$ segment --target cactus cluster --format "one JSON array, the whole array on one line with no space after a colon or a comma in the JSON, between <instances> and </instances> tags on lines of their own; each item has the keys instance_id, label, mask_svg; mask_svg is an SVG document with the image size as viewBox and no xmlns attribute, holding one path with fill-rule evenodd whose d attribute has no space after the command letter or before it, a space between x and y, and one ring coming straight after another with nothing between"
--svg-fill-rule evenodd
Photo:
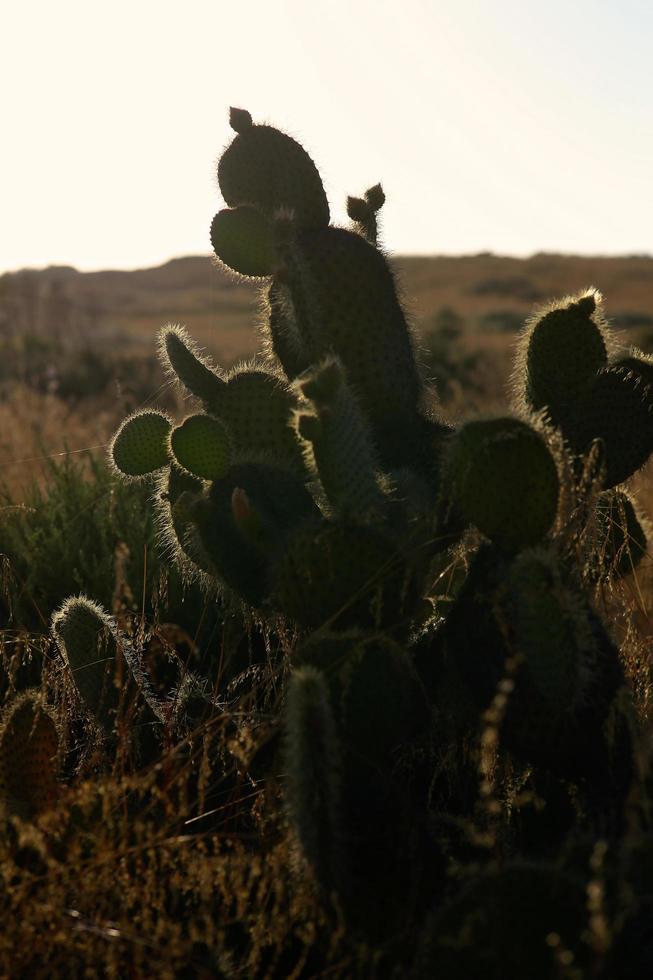
<instances>
[{"instance_id":1,"label":"cactus cluster","mask_svg":"<svg viewBox=\"0 0 653 980\"><path fill-rule=\"evenodd\" d=\"M219 160L218 181L226 206L212 221L210 238L218 263L235 274L258 282L265 305L260 357L227 373L210 361L180 326L165 326L159 339L162 364L195 402L193 413L178 422L156 409L138 412L123 422L110 447L111 462L126 479L150 479L164 542L174 550L174 560L269 629L294 635L282 710L285 732L277 763L286 784L286 817L324 895L335 892L350 921L370 935L402 929L446 890L441 874L447 851L432 830L464 788L442 790L435 760L444 743L464 739L480 751L488 724L496 726L496 749L525 773L533 770L558 793L572 780L581 809L602 828L625 797L634 769L635 720L618 647L591 598L595 584L634 570L646 552L646 529L623 485L653 452L653 362L641 352L618 352L594 289L536 312L523 331L513 379L514 403L503 415L444 423L433 390L425 383L390 263L378 243L378 216L385 199L380 184L347 202L352 227L334 227L318 169L298 142L240 110L231 110L235 138ZM85 704L110 733L129 678L154 723L167 717L129 646L103 611L85 599L69 600L53 620L55 638ZM433 917L419 955L433 969L449 962L450 909L472 916L479 894L513 879L561 884L547 872L516 864L500 874L483 874L476 885ZM455 551L465 570L443 603L434 583ZM586 478L591 453L598 461L591 481Z\"/></svg>"},{"instance_id":2,"label":"cactus cluster","mask_svg":"<svg viewBox=\"0 0 653 980\"><path fill-rule=\"evenodd\" d=\"M438 558L473 527L479 540L465 579L442 625L431 630L430 657L458 674L481 714L490 705L508 666L515 664L514 684L501 732L502 743L519 758L566 775L609 758L604 729L612 703L625 682L616 647L585 595L582 575L560 533L562 497L579 494L581 462L592 446L600 445L600 494L587 501L581 530L603 540L605 574L633 566L646 548L642 527L624 492L616 489L653 451L649 361L645 355L617 353L594 289L537 312L525 328L515 369L515 407L502 417L471 419L453 428L439 418L434 392L425 386L389 261L378 246L377 215L385 199L380 186L347 201L352 228L332 227L322 182L312 159L295 140L235 109L230 118L237 135L220 160L217 177L227 208L214 217L210 237L218 261L235 274L259 280L268 303L262 343L267 358L227 373L210 363L180 327L165 327L160 344L164 364L198 403L201 411L178 424L154 410L135 414L117 432L111 451L115 468L128 477L156 474L168 537L177 541L177 554L269 621L282 616L305 634L302 661L342 681L330 687L336 723L345 742L361 737L374 720L353 726L349 690L372 686L389 655L377 653L374 670L359 652L380 630L397 649L413 697L421 682L412 650ZM307 714L291 707L300 690L317 688L312 674L288 689L293 732ZM374 710L387 720L396 707L396 684L379 692ZM434 711L439 697L431 663L420 693ZM364 669L365 682L341 678ZM309 639L334 632L331 644Z\"/></svg>"}]
</instances>

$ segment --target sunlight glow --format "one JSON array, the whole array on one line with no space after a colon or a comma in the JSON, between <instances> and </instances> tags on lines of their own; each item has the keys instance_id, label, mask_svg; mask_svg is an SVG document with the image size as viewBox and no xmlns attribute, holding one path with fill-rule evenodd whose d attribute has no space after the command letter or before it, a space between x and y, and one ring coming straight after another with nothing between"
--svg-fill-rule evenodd
<instances>
[{"instance_id":1,"label":"sunlight glow","mask_svg":"<svg viewBox=\"0 0 653 980\"><path fill-rule=\"evenodd\" d=\"M147 266L180 254L209 252L208 224L221 203L214 176L215 160L231 136L227 121L228 105L242 106L300 138L321 169L336 220L344 221L344 200L380 180L387 194L382 233L388 249L405 253L495 252L524 255L538 250L611 254L653 251L650 179L653 156L653 118L651 114L653 6L645 0L579 0L575 3L462 0L359 0L353 5L340 0L256 0L238 6L209 0L113 2L23 0L4 15L0 78L4 95L0 196L0 269L70 263L82 269Z\"/></svg>"}]
</instances>

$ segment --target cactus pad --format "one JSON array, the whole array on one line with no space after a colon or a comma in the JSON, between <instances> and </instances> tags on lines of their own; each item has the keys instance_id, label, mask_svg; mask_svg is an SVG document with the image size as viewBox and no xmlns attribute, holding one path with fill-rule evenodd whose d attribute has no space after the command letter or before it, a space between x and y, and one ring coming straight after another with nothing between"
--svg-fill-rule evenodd
<instances>
[{"instance_id":1,"label":"cactus pad","mask_svg":"<svg viewBox=\"0 0 653 980\"><path fill-rule=\"evenodd\" d=\"M29 818L53 805L59 794L59 786L57 781L59 740L55 722L37 694L28 693L9 706L0 727L0 804L24 818Z\"/></svg>"},{"instance_id":2,"label":"cactus pad","mask_svg":"<svg viewBox=\"0 0 653 980\"><path fill-rule=\"evenodd\" d=\"M186 419L183 424L172 430L170 437L170 448L178 464L194 476L204 480L214 480L224 476L229 466L230 458L229 437L223 424L218 420L205 415L195 415Z\"/></svg>"},{"instance_id":3,"label":"cactus pad","mask_svg":"<svg viewBox=\"0 0 653 980\"><path fill-rule=\"evenodd\" d=\"M160 356L164 363L187 389L191 393L208 405L220 394L225 382L209 365L199 353L194 343L183 328L174 326L167 326L160 332Z\"/></svg>"},{"instance_id":4,"label":"cactus pad","mask_svg":"<svg viewBox=\"0 0 653 980\"><path fill-rule=\"evenodd\" d=\"M330 703L328 687L322 673L310 667L302 667L291 676L287 692L286 715L285 766L286 774L285 791L288 816L306 858L313 868L320 886L327 887L337 884L342 874L340 814L340 752L335 722Z\"/></svg>"},{"instance_id":5,"label":"cactus pad","mask_svg":"<svg viewBox=\"0 0 653 980\"><path fill-rule=\"evenodd\" d=\"M624 368L610 367L600 372L586 391L579 407L578 421L573 436L573 446L577 453L585 453L594 439L602 439L605 451L606 472L604 485L606 489L616 486L627 479L647 461L653 449L653 400L649 387L641 384L640 379Z\"/></svg>"},{"instance_id":6,"label":"cactus pad","mask_svg":"<svg viewBox=\"0 0 653 980\"><path fill-rule=\"evenodd\" d=\"M337 227L300 235L285 254L290 271L289 288L294 300L306 345L314 364L330 354L339 357L369 423L383 463L387 467L403 465L407 461L407 440L418 419L418 405L422 390L406 321L397 297L393 276L383 255L356 233Z\"/></svg>"},{"instance_id":7,"label":"cactus pad","mask_svg":"<svg viewBox=\"0 0 653 980\"><path fill-rule=\"evenodd\" d=\"M337 360L329 359L308 376L304 375L297 386L303 395L312 401L316 414L302 412L296 416L297 434L304 440L307 465L319 478L333 511L342 517L365 514L382 507L384 498L377 476L378 464L366 421L352 392L345 379L341 365Z\"/></svg>"},{"instance_id":8,"label":"cactus pad","mask_svg":"<svg viewBox=\"0 0 653 980\"><path fill-rule=\"evenodd\" d=\"M242 275L257 278L270 276L274 269L276 256L268 220L256 209L244 205L233 209L225 209L216 214L211 225L210 240L215 253L219 260L229 268Z\"/></svg>"},{"instance_id":9,"label":"cactus pad","mask_svg":"<svg viewBox=\"0 0 653 980\"><path fill-rule=\"evenodd\" d=\"M247 453L265 452L276 460L283 460L300 472L304 470L301 450L291 425L293 411L297 403L295 395L275 376L259 369L237 370L230 376L219 397L212 401L209 411L226 424L235 449Z\"/></svg>"},{"instance_id":10,"label":"cactus pad","mask_svg":"<svg viewBox=\"0 0 653 980\"><path fill-rule=\"evenodd\" d=\"M556 517L559 492L559 481L555 462L542 436L527 424L517 419L507 417L493 420L468 422L457 431L450 444L446 461L447 481L453 500L467 520L493 541L508 550L520 549L537 543L548 533Z\"/></svg>"},{"instance_id":11,"label":"cactus pad","mask_svg":"<svg viewBox=\"0 0 653 980\"><path fill-rule=\"evenodd\" d=\"M564 301L534 316L527 326L522 342L526 349L525 369L526 375L520 382L525 385L526 400L532 410L546 409L554 425L563 427L573 415L585 386L591 382L596 373L607 364L606 342L597 307L601 297L593 291L570 300Z\"/></svg>"},{"instance_id":12,"label":"cactus pad","mask_svg":"<svg viewBox=\"0 0 653 980\"><path fill-rule=\"evenodd\" d=\"M167 441L171 426L170 418L157 411L142 411L128 418L119 428L111 444L111 456L114 464L121 473L128 476L142 476L152 473L168 464Z\"/></svg>"},{"instance_id":13,"label":"cactus pad","mask_svg":"<svg viewBox=\"0 0 653 980\"><path fill-rule=\"evenodd\" d=\"M87 707L107 731L112 731L120 697L120 691L116 684L117 655L118 651L117 635L114 623L99 605L84 597L68 599L52 619L52 629L61 653L70 669L75 683Z\"/></svg>"},{"instance_id":14,"label":"cactus pad","mask_svg":"<svg viewBox=\"0 0 653 980\"><path fill-rule=\"evenodd\" d=\"M272 127L263 125L252 125L240 128L237 135L221 157L218 166L218 180L224 200L229 206L252 205L268 218L272 218L278 210L285 209L291 211L300 227L313 228L329 225L329 209L321 179L313 161L300 144L287 135Z\"/></svg>"}]
</instances>

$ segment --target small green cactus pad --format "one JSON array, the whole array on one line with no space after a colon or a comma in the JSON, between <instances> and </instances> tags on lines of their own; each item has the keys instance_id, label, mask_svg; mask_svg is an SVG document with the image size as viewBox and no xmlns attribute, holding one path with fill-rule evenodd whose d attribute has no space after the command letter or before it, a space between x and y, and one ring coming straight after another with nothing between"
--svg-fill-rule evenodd
<instances>
[{"instance_id":1,"label":"small green cactus pad","mask_svg":"<svg viewBox=\"0 0 653 980\"><path fill-rule=\"evenodd\" d=\"M272 127L263 125L251 125L246 127L239 126L239 132L221 157L218 166L218 182L225 201L229 206L252 205L268 218L272 218L280 208L291 211L300 227L315 228L329 225L329 208L321 179L313 161L300 144L287 135Z\"/></svg>"},{"instance_id":2,"label":"small green cactus pad","mask_svg":"<svg viewBox=\"0 0 653 980\"><path fill-rule=\"evenodd\" d=\"M256 209L244 205L233 209L225 209L216 214L211 225L210 238L215 254L222 263L234 271L244 276L258 278L270 276L274 270L276 258L269 221Z\"/></svg>"},{"instance_id":3,"label":"small green cactus pad","mask_svg":"<svg viewBox=\"0 0 653 980\"><path fill-rule=\"evenodd\" d=\"M170 435L170 449L178 464L194 476L207 480L214 480L223 477L230 466L230 450L229 437L223 424L218 420L206 415L196 415L188 417L180 426L173 429Z\"/></svg>"},{"instance_id":4,"label":"small green cactus pad","mask_svg":"<svg viewBox=\"0 0 653 980\"><path fill-rule=\"evenodd\" d=\"M597 503L598 532L599 534L598 559L602 573L619 577L626 575L635 570L647 552L647 535L641 519L630 497L621 490L604 491L599 497Z\"/></svg>"},{"instance_id":5,"label":"small green cactus pad","mask_svg":"<svg viewBox=\"0 0 653 980\"><path fill-rule=\"evenodd\" d=\"M199 353L193 341L182 327L168 325L160 332L160 356L164 364L190 392L205 403L209 404L220 395L225 382L209 365Z\"/></svg>"},{"instance_id":6,"label":"small green cactus pad","mask_svg":"<svg viewBox=\"0 0 653 980\"><path fill-rule=\"evenodd\" d=\"M120 691L116 684L116 678L118 645L116 628L113 621L98 604L84 597L72 597L52 617L52 630L63 658L71 670L74 682L86 706L107 732L112 732L114 725L115 716L120 700Z\"/></svg>"},{"instance_id":7,"label":"small green cactus pad","mask_svg":"<svg viewBox=\"0 0 653 980\"><path fill-rule=\"evenodd\" d=\"M59 797L59 785L57 781L59 740L56 724L37 693L26 693L7 708L0 727L0 805L7 810L27 819L51 807Z\"/></svg>"},{"instance_id":8,"label":"small green cactus pad","mask_svg":"<svg viewBox=\"0 0 653 980\"><path fill-rule=\"evenodd\" d=\"M167 447L168 438L171 427L171 421L167 416L157 411L142 411L125 420L116 433L111 445L111 457L116 468L124 475L135 477L147 475L167 465L169 461Z\"/></svg>"},{"instance_id":9,"label":"small green cactus pad","mask_svg":"<svg viewBox=\"0 0 653 980\"><path fill-rule=\"evenodd\" d=\"M517 374L517 382L529 407L536 410L546 409L553 424L564 429L574 413L584 389L592 380L597 372L607 364L606 338L599 307L600 295L593 290L570 300L565 300L534 315L528 323L521 342L523 351Z\"/></svg>"},{"instance_id":10,"label":"small green cactus pad","mask_svg":"<svg viewBox=\"0 0 653 980\"><path fill-rule=\"evenodd\" d=\"M288 815L305 857L314 869L318 883L326 888L339 884L342 872L342 846L340 822L340 796L341 772L340 749L326 681L321 672L306 665L293 673L288 684L285 719L286 731L284 751L285 771L285 792Z\"/></svg>"},{"instance_id":11,"label":"small green cactus pad","mask_svg":"<svg viewBox=\"0 0 653 980\"><path fill-rule=\"evenodd\" d=\"M506 418L468 422L457 431L449 446L446 461L446 484L455 505L459 507L465 518L493 541L507 550L518 550L540 542L550 529L556 517L559 492L559 480L555 462L542 436L530 426L518 419Z\"/></svg>"},{"instance_id":12,"label":"small green cactus pad","mask_svg":"<svg viewBox=\"0 0 653 980\"><path fill-rule=\"evenodd\" d=\"M273 591L281 611L301 625L314 628L327 625L340 629L352 625L377 628L383 625L390 628L401 623L415 601L411 578L404 562L393 543L382 533L371 528L354 525L329 524L325 522L316 526L308 525L298 530L289 541L285 552L273 568Z\"/></svg>"},{"instance_id":13,"label":"small green cactus pad","mask_svg":"<svg viewBox=\"0 0 653 980\"><path fill-rule=\"evenodd\" d=\"M653 450L653 398L651 390L629 371L622 368L610 367L600 372L586 391L580 404L577 423L573 436L573 447L577 453L585 453L595 439L601 439L604 445L606 469L604 487L608 489L622 483L646 463Z\"/></svg>"}]
</instances>

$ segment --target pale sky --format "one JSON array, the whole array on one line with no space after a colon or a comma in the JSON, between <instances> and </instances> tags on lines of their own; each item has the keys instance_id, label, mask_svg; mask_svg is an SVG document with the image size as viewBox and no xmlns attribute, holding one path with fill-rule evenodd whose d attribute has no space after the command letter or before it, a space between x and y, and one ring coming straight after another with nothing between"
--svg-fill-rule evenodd
<instances>
[{"instance_id":1,"label":"pale sky","mask_svg":"<svg viewBox=\"0 0 653 980\"><path fill-rule=\"evenodd\" d=\"M301 140L321 170L336 222L345 220L344 199L381 180L388 198L383 213L383 241L393 253L455 254L483 251L523 255L542 250L592 254L653 253L653 0L307 0L110 0L0 0L0 78L2 97L0 151L0 270L65 263L84 269L145 267L182 254L209 253L208 230L212 216L222 205L215 177L215 161L232 134L227 121L229 105L247 108L256 120L272 122Z\"/></svg>"}]
</instances>

